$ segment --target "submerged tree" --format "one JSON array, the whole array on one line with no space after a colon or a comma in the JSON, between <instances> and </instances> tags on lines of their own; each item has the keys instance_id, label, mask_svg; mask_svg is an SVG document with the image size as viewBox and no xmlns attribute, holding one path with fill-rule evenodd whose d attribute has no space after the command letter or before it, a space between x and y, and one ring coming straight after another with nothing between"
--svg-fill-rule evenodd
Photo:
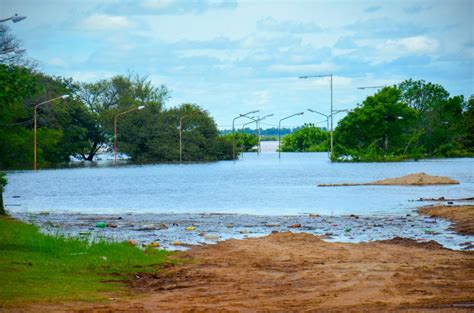
<instances>
[{"instance_id":1,"label":"submerged tree","mask_svg":"<svg viewBox=\"0 0 474 313\"><path fill-rule=\"evenodd\" d=\"M322 152L328 150L328 132L318 127L313 124L305 124L303 127L296 130L294 132L283 137L281 147L281 151L286 152Z\"/></svg>"}]
</instances>

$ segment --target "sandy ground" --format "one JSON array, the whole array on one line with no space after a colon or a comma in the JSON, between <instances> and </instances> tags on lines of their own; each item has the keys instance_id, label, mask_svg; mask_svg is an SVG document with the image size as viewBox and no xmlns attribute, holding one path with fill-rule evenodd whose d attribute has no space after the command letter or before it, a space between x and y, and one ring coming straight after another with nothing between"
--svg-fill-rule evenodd
<instances>
[{"instance_id":1,"label":"sandy ground","mask_svg":"<svg viewBox=\"0 0 474 313\"><path fill-rule=\"evenodd\" d=\"M353 186L376 185L413 185L417 186L430 185L459 184L459 182L448 177L442 176L434 176L428 175L424 173L416 173L403 176L396 178L389 178L366 183L354 183L332 184L323 184L317 185L321 187L342 186Z\"/></svg>"},{"instance_id":2,"label":"sandy ground","mask_svg":"<svg viewBox=\"0 0 474 313\"><path fill-rule=\"evenodd\" d=\"M207 246L196 247L177 256L186 261L180 265L172 266L154 275L142 275L133 279L130 283L137 296L130 300L119 300L104 304L67 304L59 306L30 306L29 310L88 312L112 312L116 311L139 312L266 312L270 311L289 312L391 312L472 312L474 308L474 253L446 250L434 242L422 243L406 239L398 239L360 244L325 242L315 235L301 233L295 234L287 232L273 234L265 237L240 240L230 240Z\"/></svg>"},{"instance_id":3,"label":"sandy ground","mask_svg":"<svg viewBox=\"0 0 474 313\"><path fill-rule=\"evenodd\" d=\"M451 221L454 223L453 228L457 232L470 235L474 235L474 205L452 205L448 206L440 205L434 206L426 206L418 209L418 213L438 218L443 218Z\"/></svg>"}]
</instances>

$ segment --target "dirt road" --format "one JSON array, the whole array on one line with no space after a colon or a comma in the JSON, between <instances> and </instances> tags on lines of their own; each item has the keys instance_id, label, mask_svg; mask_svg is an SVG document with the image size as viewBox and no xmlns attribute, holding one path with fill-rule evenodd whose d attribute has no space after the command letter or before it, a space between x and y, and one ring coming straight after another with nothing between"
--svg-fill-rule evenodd
<instances>
[{"instance_id":1,"label":"dirt road","mask_svg":"<svg viewBox=\"0 0 474 313\"><path fill-rule=\"evenodd\" d=\"M472 312L474 308L474 254L470 252L458 252L441 248L436 242L420 243L405 239L394 239L390 241L360 244L338 243L328 243L311 234L276 233L266 237L241 240L230 240L214 245L198 247L177 256L186 260L184 264L170 267L154 275L148 275L133 279L131 285L139 297L132 300L121 300L101 305L75 304L50 307L48 309L66 310L88 312L140 311L159 312L197 312L212 311L229 312L234 311L245 312L264 311L299 312L303 311L322 312L380 312L384 311L421 312Z\"/></svg>"}]
</instances>

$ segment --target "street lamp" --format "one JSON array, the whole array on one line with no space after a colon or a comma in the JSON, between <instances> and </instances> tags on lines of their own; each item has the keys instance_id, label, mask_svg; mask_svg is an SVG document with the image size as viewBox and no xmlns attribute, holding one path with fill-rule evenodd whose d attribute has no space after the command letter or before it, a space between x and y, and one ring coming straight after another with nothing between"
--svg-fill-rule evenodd
<instances>
[{"instance_id":1,"label":"street lamp","mask_svg":"<svg viewBox=\"0 0 474 313\"><path fill-rule=\"evenodd\" d=\"M330 156L331 154L331 159L332 161L333 149L333 99L333 75L331 72L330 74L320 75L312 75L302 76L298 77L301 79L316 78L330 77L330 115L331 119L330 136L330 143L331 151Z\"/></svg>"},{"instance_id":2,"label":"street lamp","mask_svg":"<svg viewBox=\"0 0 474 313\"><path fill-rule=\"evenodd\" d=\"M180 116L179 123L179 143L180 159L180 163L182 163L182 122L184 118L189 117L195 114L197 114L197 112L192 112L192 113L185 115L181 117Z\"/></svg>"},{"instance_id":3,"label":"street lamp","mask_svg":"<svg viewBox=\"0 0 474 313\"><path fill-rule=\"evenodd\" d=\"M19 16L18 14L14 14L14 15L10 17L5 19L1 19L0 22L5 22L11 20L12 20L13 23L16 23L26 18L26 16Z\"/></svg>"},{"instance_id":4,"label":"street lamp","mask_svg":"<svg viewBox=\"0 0 474 313\"><path fill-rule=\"evenodd\" d=\"M281 119L279 122L278 131L278 138L279 138L278 142L279 158L281 158L281 136L280 132L281 124L282 121L298 115L303 115L304 113L305 112L300 112L286 117Z\"/></svg>"},{"instance_id":5,"label":"street lamp","mask_svg":"<svg viewBox=\"0 0 474 313\"><path fill-rule=\"evenodd\" d=\"M332 114L327 115L318 111L310 109L308 109L308 111L314 113L324 116L326 119L327 130L329 130L329 118L332 117L332 116L342 112L346 112L348 111L347 109L341 110L334 110ZM328 156L330 160L331 158L331 154L328 148Z\"/></svg>"},{"instance_id":6,"label":"street lamp","mask_svg":"<svg viewBox=\"0 0 474 313\"><path fill-rule=\"evenodd\" d=\"M369 89L376 89L385 88L386 86L387 85L382 85L380 86L367 86L357 87L357 89L362 89L360 90Z\"/></svg>"},{"instance_id":7,"label":"street lamp","mask_svg":"<svg viewBox=\"0 0 474 313\"><path fill-rule=\"evenodd\" d=\"M256 123L256 128L258 141L257 150L257 154L258 156L260 151L261 152L260 132L260 126L259 122L265 119L274 115L275 114L269 114L265 116L260 118L260 117L255 118L246 116L246 117L250 119L254 122Z\"/></svg>"},{"instance_id":8,"label":"street lamp","mask_svg":"<svg viewBox=\"0 0 474 313\"><path fill-rule=\"evenodd\" d=\"M246 117L250 114L256 113L260 111L259 110L255 110L244 114L239 114L239 116L238 116L233 119L232 126L232 137L233 155L233 160L235 160L235 120L240 119L238 118Z\"/></svg>"},{"instance_id":9,"label":"street lamp","mask_svg":"<svg viewBox=\"0 0 474 313\"><path fill-rule=\"evenodd\" d=\"M138 106L125 111L119 113L115 115L114 120L114 165L116 165L117 161L117 118L120 116L128 113L131 112L144 109L146 107L144 106Z\"/></svg>"},{"instance_id":10,"label":"street lamp","mask_svg":"<svg viewBox=\"0 0 474 313\"><path fill-rule=\"evenodd\" d=\"M40 103L34 106L34 169L36 172L37 168L37 108L42 105L45 104L46 104L59 99L65 99L69 97L70 96L66 94L59 97L54 98Z\"/></svg>"}]
</instances>

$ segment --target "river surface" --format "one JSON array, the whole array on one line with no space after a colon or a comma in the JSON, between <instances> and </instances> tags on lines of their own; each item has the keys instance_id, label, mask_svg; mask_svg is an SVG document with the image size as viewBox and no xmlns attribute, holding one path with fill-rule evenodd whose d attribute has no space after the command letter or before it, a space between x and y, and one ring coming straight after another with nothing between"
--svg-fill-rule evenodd
<instances>
[{"instance_id":1,"label":"river surface","mask_svg":"<svg viewBox=\"0 0 474 313\"><path fill-rule=\"evenodd\" d=\"M42 169L38 171L18 171L8 172L8 184L4 193L6 207L10 212L23 213L37 212L115 214L136 213L173 214L192 213L226 213L260 215L295 215L309 213L334 216L351 214L364 215L405 215L421 203L411 202L422 197L436 197L457 198L474 196L474 158L447 159L392 163L329 163L326 153L283 153L280 160L277 153L247 153L238 160L208 163L138 165L111 166L107 161L96 166L56 169ZM316 187L322 183L364 182L409 174L418 172L446 176L460 181L460 185L432 186L364 186L342 187Z\"/></svg>"}]
</instances>

